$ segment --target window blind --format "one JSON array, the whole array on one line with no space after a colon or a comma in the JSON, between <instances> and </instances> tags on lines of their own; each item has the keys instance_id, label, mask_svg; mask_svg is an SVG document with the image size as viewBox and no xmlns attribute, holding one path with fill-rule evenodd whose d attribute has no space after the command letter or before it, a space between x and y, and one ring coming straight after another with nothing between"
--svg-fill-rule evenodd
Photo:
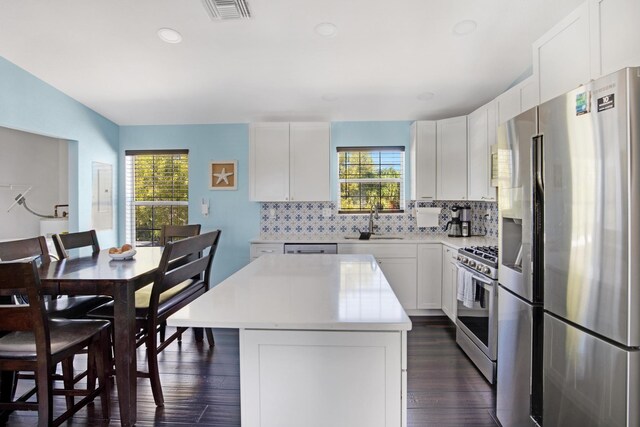
<instances>
[{"instance_id":1,"label":"window blind","mask_svg":"<svg viewBox=\"0 0 640 427\"><path fill-rule=\"evenodd\" d=\"M188 220L189 177L188 170L188 151L182 150L168 150L166 151L126 151L125 173L126 207L126 239L129 243L135 241L137 245L156 245L159 241L159 235L162 225L169 224L186 224Z\"/></svg>"}]
</instances>

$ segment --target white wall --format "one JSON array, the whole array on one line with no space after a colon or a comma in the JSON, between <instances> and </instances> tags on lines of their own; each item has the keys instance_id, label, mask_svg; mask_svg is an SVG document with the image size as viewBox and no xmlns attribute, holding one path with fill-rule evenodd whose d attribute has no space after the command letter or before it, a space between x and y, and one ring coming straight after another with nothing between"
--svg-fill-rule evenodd
<instances>
[{"instance_id":1,"label":"white wall","mask_svg":"<svg viewBox=\"0 0 640 427\"><path fill-rule=\"evenodd\" d=\"M55 204L66 204L68 200L68 141L56 139L0 127L0 240L7 239L34 237L40 234L39 218L27 212L23 206L16 206L8 213L7 208L13 203L15 197L25 190L17 189L12 190L1 187L6 184L25 184L34 187L25 197L30 208L38 213L52 215Z\"/></svg>"}]
</instances>

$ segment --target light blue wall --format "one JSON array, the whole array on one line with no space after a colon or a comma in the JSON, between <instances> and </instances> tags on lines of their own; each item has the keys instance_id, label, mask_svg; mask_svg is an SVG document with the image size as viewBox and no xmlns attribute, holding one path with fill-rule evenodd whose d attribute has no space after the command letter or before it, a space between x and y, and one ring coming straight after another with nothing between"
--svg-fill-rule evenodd
<instances>
[{"instance_id":1,"label":"light blue wall","mask_svg":"<svg viewBox=\"0 0 640 427\"><path fill-rule=\"evenodd\" d=\"M75 214L70 217L70 226L71 230L88 229L91 225L91 203L92 161L113 164L114 174L118 175L118 126L70 97L0 56L0 126L52 137L69 140L69 197L70 211ZM117 232L117 209L114 210L114 230L99 232L100 244L106 248L115 244ZM0 152L0 164L11 160L3 157Z\"/></svg>"},{"instance_id":2,"label":"light blue wall","mask_svg":"<svg viewBox=\"0 0 640 427\"><path fill-rule=\"evenodd\" d=\"M331 128L331 148L332 152L331 171L331 176L332 200L337 200L338 189L337 176L337 160L336 147L345 146L405 146L405 199L410 193L410 174L409 147L411 135L410 129L412 121L385 121L383 122L333 122Z\"/></svg>"},{"instance_id":3,"label":"light blue wall","mask_svg":"<svg viewBox=\"0 0 640 427\"><path fill-rule=\"evenodd\" d=\"M244 266L249 262L249 240L259 237L259 222L260 204L248 201L248 173L247 168L249 139L248 124L223 124L219 125L133 126L124 126L120 128L120 164L124 165L124 150L157 149L189 149L189 223L201 223L203 231L222 229L221 241L214 262L213 283L217 283ZM238 160L238 191L213 191L208 188L208 163L213 160ZM201 216L200 201L204 197L210 200L210 213L208 217ZM122 173L119 178L120 197L119 202L120 206L124 206L124 178ZM124 241L124 219L122 218L120 229L120 241Z\"/></svg>"}]
</instances>

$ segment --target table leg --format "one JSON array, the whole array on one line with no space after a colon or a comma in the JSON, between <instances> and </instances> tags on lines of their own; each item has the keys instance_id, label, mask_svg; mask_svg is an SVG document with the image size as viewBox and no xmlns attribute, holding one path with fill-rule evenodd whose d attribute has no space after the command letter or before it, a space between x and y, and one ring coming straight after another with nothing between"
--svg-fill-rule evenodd
<instances>
[{"instance_id":1,"label":"table leg","mask_svg":"<svg viewBox=\"0 0 640 427\"><path fill-rule=\"evenodd\" d=\"M132 286L121 285L115 286L114 295L114 325L116 380L122 426L133 426L136 421L137 396L136 389L136 370L137 366L135 340L135 301L134 290Z\"/></svg>"}]
</instances>

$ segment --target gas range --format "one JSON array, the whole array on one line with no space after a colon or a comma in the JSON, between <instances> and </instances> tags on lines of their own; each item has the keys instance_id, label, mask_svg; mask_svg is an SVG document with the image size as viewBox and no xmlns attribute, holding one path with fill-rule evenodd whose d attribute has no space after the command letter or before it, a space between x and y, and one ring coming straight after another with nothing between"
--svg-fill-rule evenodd
<instances>
[{"instance_id":1,"label":"gas range","mask_svg":"<svg viewBox=\"0 0 640 427\"><path fill-rule=\"evenodd\" d=\"M465 247L458 250L457 261L463 265L468 267L492 279L497 280L498 276L498 246L471 246L469 247Z\"/></svg>"}]
</instances>

